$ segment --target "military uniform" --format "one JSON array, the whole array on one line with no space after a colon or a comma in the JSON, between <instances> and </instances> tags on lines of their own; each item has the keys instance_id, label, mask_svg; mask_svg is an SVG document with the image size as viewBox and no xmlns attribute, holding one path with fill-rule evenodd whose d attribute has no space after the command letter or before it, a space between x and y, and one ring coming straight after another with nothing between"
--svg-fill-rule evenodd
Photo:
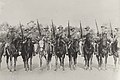
<instances>
[{"instance_id":1,"label":"military uniform","mask_svg":"<svg viewBox=\"0 0 120 80\"><path fill-rule=\"evenodd\" d=\"M116 40L117 42L117 47L115 47L115 48L118 53L120 49L120 39L119 32L118 28L115 28L113 35L113 37L111 41L111 44L115 42ZM110 55L114 54L112 53L112 51ZM120 54L116 55L119 56L119 55Z\"/></svg>"},{"instance_id":2,"label":"military uniform","mask_svg":"<svg viewBox=\"0 0 120 80\"><path fill-rule=\"evenodd\" d=\"M45 42L45 51L47 51L48 47L48 45L51 41L51 32L49 31L49 27L48 26L44 28L44 39L43 39Z\"/></svg>"},{"instance_id":3,"label":"military uniform","mask_svg":"<svg viewBox=\"0 0 120 80\"><path fill-rule=\"evenodd\" d=\"M57 33L58 38L59 37L63 37L63 27L60 25L58 28Z\"/></svg>"},{"instance_id":4,"label":"military uniform","mask_svg":"<svg viewBox=\"0 0 120 80\"><path fill-rule=\"evenodd\" d=\"M7 34L5 42L6 42L4 49L4 51L3 55L5 56L7 54L5 52L7 47L13 42L15 38L15 34L13 30L13 29L12 27L9 31L9 33Z\"/></svg>"}]
</instances>

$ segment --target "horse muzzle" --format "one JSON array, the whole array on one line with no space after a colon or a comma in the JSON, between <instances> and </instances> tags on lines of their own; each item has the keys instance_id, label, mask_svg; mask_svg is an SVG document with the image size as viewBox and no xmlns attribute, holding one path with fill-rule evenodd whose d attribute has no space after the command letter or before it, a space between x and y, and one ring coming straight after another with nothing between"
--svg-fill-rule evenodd
<instances>
[{"instance_id":1,"label":"horse muzzle","mask_svg":"<svg viewBox=\"0 0 120 80\"><path fill-rule=\"evenodd\" d=\"M18 54L21 55L21 52L19 50Z\"/></svg>"}]
</instances>

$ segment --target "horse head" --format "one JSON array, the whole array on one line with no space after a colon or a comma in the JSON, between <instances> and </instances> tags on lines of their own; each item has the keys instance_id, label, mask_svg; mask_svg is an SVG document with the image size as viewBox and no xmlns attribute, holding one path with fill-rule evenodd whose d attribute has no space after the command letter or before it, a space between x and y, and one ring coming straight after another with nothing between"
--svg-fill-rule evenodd
<instances>
[{"instance_id":1,"label":"horse head","mask_svg":"<svg viewBox=\"0 0 120 80\"><path fill-rule=\"evenodd\" d=\"M27 41L26 42L28 47L30 47L32 43L32 39L31 38L27 38Z\"/></svg>"}]
</instances>

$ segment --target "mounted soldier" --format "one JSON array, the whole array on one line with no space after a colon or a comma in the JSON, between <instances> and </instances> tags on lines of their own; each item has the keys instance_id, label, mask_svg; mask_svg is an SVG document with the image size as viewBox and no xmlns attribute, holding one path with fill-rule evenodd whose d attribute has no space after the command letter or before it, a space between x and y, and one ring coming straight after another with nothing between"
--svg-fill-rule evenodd
<instances>
[{"instance_id":1,"label":"mounted soldier","mask_svg":"<svg viewBox=\"0 0 120 80\"><path fill-rule=\"evenodd\" d=\"M64 36L63 35L63 28L61 24L57 29L58 29L57 32L56 36L57 35L60 37Z\"/></svg>"},{"instance_id":2,"label":"mounted soldier","mask_svg":"<svg viewBox=\"0 0 120 80\"><path fill-rule=\"evenodd\" d=\"M15 29L13 28L9 28L9 30L6 37L5 41L6 43L4 48L4 52L3 55L5 56L6 55L5 50L15 39Z\"/></svg>"},{"instance_id":3,"label":"mounted soldier","mask_svg":"<svg viewBox=\"0 0 120 80\"><path fill-rule=\"evenodd\" d=\"M50 41L51 34L49 30L49 26L45 26L47 27L44 27L44 35L43 33L45 40L46 41L48 41L46 42Z\"/></svg>"},{"instance_id":4,"label":"mounted soldier","mask_svg":"<svg viewBox=\"0 0 120 80\"><path fill-rule=\"evenodd\" d=\"M112 39L111 42L112 40L111 45L111 52L110 56L113 55L115 68L116 68L117 58L119 58L120 59L120 41L119 43L120 38L119 33L119 29L117 28L115 28ZM120 61L120 60L119 60L119 61Z\"/></svg>"},{"instance_id":5,"label":"mounted soldier","mask_svg":"<svg viewBox=\"0 0 120 80\"><path fill-rule=\"evenodd\" d=\"M79 40L76 38L79 36L76 36L77 32L73 26L72 28L69 24L69 21L68 23L68 45L67 43L68 49L68 53L69 61L69 65L70 69L75 69L76 67L77 62L77 58L79 51Z\"/></svg>"},{"instance_id":6,"label":"mounted soldier","mask_svg":"<svg viewBox=\"0 0 120 80\"><path fill-rule=\"evenodd\" d=\"M111 42L108 38L108 30L106 26L101 26L102 31L98 41L97 43L98 45L97 50L98 48L98 52L96 56L98 61L98 65L99 69L103 69L102 68L103 61L102 61L105 56L105 69L107 69L106 65L107 67L107 61L108 55L110 51L110 42Z\"/></svg>"},{"instance_id":7,"label":"mounted soldier","mask_svg":"<svg viewBox=\"0 0 120 80\"><path fill-rule=\"evenodd\" d=\"M81 56L84 57L83 46L84 43L86 38L90 36L91 36L91 30L89 26L88 26L84 28L84 33L82 39L82 49ZM89 34L89 35L88 36L88 34Z\"/></svg>"}]
</instances>

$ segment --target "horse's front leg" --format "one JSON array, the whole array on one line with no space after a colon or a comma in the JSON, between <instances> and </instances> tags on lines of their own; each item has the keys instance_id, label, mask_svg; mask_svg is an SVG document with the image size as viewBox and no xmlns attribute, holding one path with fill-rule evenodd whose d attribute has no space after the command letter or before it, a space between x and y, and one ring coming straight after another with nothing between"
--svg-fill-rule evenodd
<instances>
[{"instance_id":1,"label":"horse's front leg","mask_svg":"<svg viewBox=\"0 0 120 80\"><path fill-rule=\"evenodd\" d=\"M69 55L69 67L71 71L72 69L72 57L73 56Z\"/></svg>"},{"instance_id":2,"label":"horse's front leg","mask_svg":"<svg viewBox=\"0 0 120 80\"><path fill-rule=\"evenodd\" d=\"M105 70L107 70L107 61L108 55L105 55Z\"/></svg>"},{"instance_id":3,"label":"horse's front leg","mask_svg":"<svg viewBox=\"0 0 120 80\"><path fill-rule=\"evenodd\" d=\"M10 72L12 72L12 56L10 56Z\"/></svg>"},{"instance_id":4,"label":"horse's front leg","mask_svg":"<svg viewBox=\"0 0 120 80\"><path fill-rule=\"evenodd\" d=\"M27 69L27 61L26 59L24 63L25 71L29 71Z\"/></svg>"},{"instance_id":5,"label":"horse's front leg","mask_svg":"<svg viewBox=\"0 0 120 80\"><path fill-rule=\"evenodd\" d=\"M120 54L119 52L118 61L118 68L120 68Z\"/></svg>"},{"instance_id":6,"label":"horse's front leg","mask_svg":"<svg viewBox=\"0 0 120 80\"><path fill-rule=\"evenodd\" d=\"M99 70L103 69L102 68L102 63L103 63L102 59L102 55L100 55L100 60L99 64L101 64L99 66Z\"/></svg>"},{"instance_id":7,"label":"horse's front leg","mask_svg":"<svg viewBox=\"0 0 120 80\"><path fill-rule=\"evenodd\" d=\"M0 59L0 71L1 69L1 63L2 61Z\"/></svg>"},{"instance_id":8,"label":"horse's front leg","mask_svg":"<svg viewBox=\"0 0 120 80\"><path fill-rule=\"evenodd\" d=\"M76 67L77 61L77 55L73 57L74 61L74 67L73 67L75 71Z\"/></svg>"},{"instance_id":9,"label":"horse's front leg","mask_svg":"<svg viewBox=\"0 0 120 80\"><path fill-rule=\"evenodd\" d=\"M51 66L50 63L52 58L52 54L47 54L47 70L50 70Z\"/></svg>"},{"instance_id":10,"label":"horse's front leg","mask_svg":"<svg viewBox=\"0 0 120 80\"><path fill-rule=\"evenodd\" d=\"M30 71L32 71L32 57L30 57Z\"/></svg>"},{"instance_id":11,"label":"horse's front leg","mask_svg":"<svg viewBox=\"0 0 120 80\"><path fill-rule=\"evenodd\" d=\"M84 53L84 58L85 62L84 69L87 70L87 57Z\"/></svg>"},{"instance_id":12,"label":"horse's front leg","mask_svg":"<svg viewBox=\"0 0 120 80\"><path fill-rule=\"evenodd\" d=\"M87 69L91 68L90 67L90 57L91 57L89 53L87 56Z\"/></svg>"},{"instance_id":13,"label":"horse's front leg","mask_svg":"<svg viewBox=\"0 0 120 80\"><path fill-rule=\"evenodd\" d=\"M0 56L0 71L1 69L1 68L2 56Z\"/></svg>"},{"instance_id":14,"label":"horse's front leg","mask_svg":"<svg viewBox=\"0 0 120 80\"><path fill-rule=\"evenodd\" d=\"M25 71L28 71L28 60L27 56L25 56L24 63Z\"/></svg>"},{"instance_id":15,"label":"horse's front leg","mask_svg":"<svg viewBox=\"0 0 120 80\"><path fill-rule=\"evenodd\" d=\"M63 72L65 70L64 63L65 54L64 56L63 54L62 59L62 64Z\"/></svg>"},{"instance_id":16,"label":"horse's front leg","mask_svg":"<svg viewBox=\"0 0 120 80\"><path fill-rule=\"evenodd\" d=\"M98 63L98 69L100 66L100 62L99 55L96 55L96 56Z\"/></svg>"},{"instance_id":17,"label":"horse's front leg","mask_svg":"<svg viewBox=\"0 0 120 80\"><path fill-rule=\"evenodd\" d=\"M29 71L29 62L28 64L29 60L29 57L27 60L27 68Z\"/></svg>"},{"instance_id":18,"label":"horse's front leg","mask_svg":"<svg viewBox=\"0 0 120 80\"><path fill-rule=\"evenodd\" d=\"M91 55L90 60L90 70L92 70L92 61L93 55Z\"/></svg>"},{"instance_id":19,"label":"horse's front leg","mask_svg":"<svg viewBox=\"0 0 120 80\"><path fill-rule=\"evenodd\" d=\"M57 71L58 67L58 58L56 54L55 57L55 61L56 59L55 66L55 71Z\"/></svg>"},{"instance_id":20,"label":"horse's front leg","mask_svg":"<svg viewBox=\"0 0 120 80\"><path fill-rule=\"evenodd\" d=\"M40 65L40 69L42 69L42 55L39 53Z\"/></svg>"},{"instance_id":21,"label":"horse's front leg","mask_svg":"<svg viewBox=\"0 0 120 80\"><path fill-rule=\"evenodd\" d=\"M60 69L62 66L62 57L59 57L60 65Z\"/></svg>"},{"instance_id":22,"label":"horse's front leg","mask_svg":"<svg viewBox=\"0 0 120 80\"><path fill-rule=\"evenodd\" d=\"M14 71L16 71L16 65L17 57L14 57Z\"/></svg>"},{"instance_id":23,"label":"horse's front leg","mask_svg":"<svg viewBox=\"0 0 120 80\"><path fill-rule=\"evenodd\" d=\"M7 54L6 59L7 68L9 69L9 56Z\"/></svg>"},{"instance_id":24,"label":"horse's front leg","mask_svg":"<svg viewBox=\"0 0 120 80\"><path fill-rule=\"evenodd\" d=\"M113 56L114 60L115 70L116 68L117 58L114 54Z\"/></svg>"}]
</instances>

